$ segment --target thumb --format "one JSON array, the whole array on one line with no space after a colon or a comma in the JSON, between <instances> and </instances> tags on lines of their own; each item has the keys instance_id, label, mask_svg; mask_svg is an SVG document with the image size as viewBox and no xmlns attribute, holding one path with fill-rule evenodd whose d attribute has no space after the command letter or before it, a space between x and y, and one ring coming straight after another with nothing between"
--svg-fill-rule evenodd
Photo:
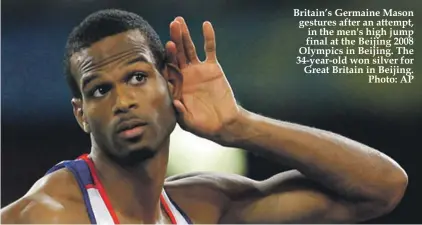
<instances>
[{"instance_id":1,"label":"thumb","mask_svg":"<svg viewBox=\"0 0 422 225\"><path fill-rule=\"evenodd\" d=\"M188 112L186 108L180 100L173 100L173 104L178 114L178 116L177 120L180 126L184 129L186 129L186 122L188 118L187 119L188 113Z\"/></svg>"}]
</instances>

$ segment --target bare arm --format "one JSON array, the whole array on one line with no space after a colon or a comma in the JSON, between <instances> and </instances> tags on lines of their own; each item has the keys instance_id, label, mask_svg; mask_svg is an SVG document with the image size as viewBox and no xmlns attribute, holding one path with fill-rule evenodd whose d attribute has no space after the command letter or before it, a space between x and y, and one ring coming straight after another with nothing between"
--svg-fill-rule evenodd
<instances>
[{"instance_id":1,"label":"bare arm","mask_svg":"<svg viewBox=\"0 0 422 225\"><path fill-rule=\"evenodd\" d=\"M268 118L247 111L238 106L224 72L217 60L215 34L210 22L203 23L204 47L206 58L203 62L199 61L185 21L180 17L171 23L170 30L172 41L167 44L167 50L174 64L178 64L183 75L183 83L182 98L173 100L175 107L179 113L178 123L186 130L224 145L249 149L261 149L254 152L296 169L298 171L279 174L265 181L258 182L238 177L227 177L224 182L231 185L223 185L222 191L236 195L227 195L231 200L221 221L232 223L245 222L251 223L310 222L356 222L379 216L392 210L402 198L407 185L407 176L404 170L393 160L377 150L332 132Z\"/></svg>"},{"instance_id":2,"label":"bare arm","mask_svg":"<svg viewBox=\"0 0 422 225\"><path fill-rule=\"evenodd\" d=\"M351 223L360 222L383 215L389 211L383 210L384 206L372 201L354 200L350 198L345 198L339 195L316 182L309 179L296 170L284 172L263 181L256 181L239 175L216 173L203 173L185 174L181 176L172 177L167 180L171 182L171 186L179 186L180 189L189 192L192 196L195 191L203 197L199 200L201 204L208 205L214 205L219 208L220 213L217 220L211 223L228 223L232 224L251 223ZM199 222L204 210L198 210L194 208L187 214L192 218L197 218ZM208 196L210 190L217 190L221 193L215 196L211 200ZM185 204L185 209L190 207Z\"/></svg>"},{"instance_id":3,"label":"bare arm","mask_svg":"<svg viewBox=\"0 0 422 225\"><path fill-rule=\"evenodd\" d=\"M27 224L31 223L44 224L74 223L78 221L77 220L71 211L66 211L65 206L48 195L40 193L25 197L17 201L6 207L1 210L1 219L2 223L10 224L19 223L23 223Z\"/></svg>"},{"instance_id":4,"label":"bare arm","mask_svg":"<svg viewBox=\"0 0 422 225\"><path fill-rule=\"evenodd\" d=\"M220 135L224 144L249 149L261 149L257 153L278 161L300 171L279 174L263 182L253 182L249 184L256 188L257 193L265 193L262 198L244 196L235 199L231 211L227 214L227 218L234 218L240 213L247 222L263 222L259 219L268 218L275 219L268 222L285 222L283 218L289 218L288 222L356 222L379 216L392 210L401 200L407 185L407 176L403 169L393 160L381 152L362 144L333 133L296 124L269 119L242 109L240 118L225 129Z\"/></svg>"},{"instance_id":5,"label":"bare arm","mask_svg":"<svg viewBox=\"0 0 422 225\"><path fill-rule=\"evenodd\" d=\"M76 223L81 224L89 222L83 203L81 204L82 201L78 187L75 179L67 169L62 169L46 176L37 181L29 191L21 198L9 205L1 209L1 222L6 224L23 223L27 224L32 223L43 224L47 224L51 223L56 224L63 223L67 224Z\"/></svg>"}]
</instances>

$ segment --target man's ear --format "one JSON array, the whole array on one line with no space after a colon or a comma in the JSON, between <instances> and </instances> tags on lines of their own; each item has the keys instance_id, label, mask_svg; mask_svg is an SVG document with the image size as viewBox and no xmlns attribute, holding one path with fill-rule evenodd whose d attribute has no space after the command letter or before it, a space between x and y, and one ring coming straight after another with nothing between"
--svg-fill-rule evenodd
<instances>
[{"instance_id":1,"label":"man's ear","mask_svg":"<svg viewBox=\"0 0 422 225\"><path fill-rule=\"evenodd\" d=\"M89 124L86 120L83 110L82 105L82 100L79 98L72 98L71 103L72 103L73 111L75 117L79 125L85 132L89 134L91 131L89 125Z\"/></svg>"},{"instance_id":2,"label":"man's ear","mask_svg":"<svg viewBox=\"0 0 422 225\"><path fill-rule=\"evenodd\" d=\"M180 100L182 96L183 77L178 67L173 64L169 63L167 63L164 69L163 74L163 75L166 80L171 94L172 94L174 100L175 99Z\"/></svg>"}]
</instances>

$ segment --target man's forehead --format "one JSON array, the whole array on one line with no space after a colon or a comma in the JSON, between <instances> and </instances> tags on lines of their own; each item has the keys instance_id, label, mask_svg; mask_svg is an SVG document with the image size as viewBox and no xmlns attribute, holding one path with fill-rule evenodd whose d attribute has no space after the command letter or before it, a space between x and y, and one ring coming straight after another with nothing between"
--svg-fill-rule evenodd
<instances>
[{"instance_id":1,"label":"man's forehead","mask_svg":"<svg viewBox=\"0 0 422 225\"><path fill-rule=\"evenodd\" d=\"M140 53L144 55L150 62L154 63L154 58L152 52L149 47L148 42L144 35L138 30L132 30L126 32L117 34L103 39L93 44L89 47L73 54L72 59L74 63L78 64L84 61L88 60L95 64L114 57L119 55L134 54Z\"/></svg>"}]
</instances>

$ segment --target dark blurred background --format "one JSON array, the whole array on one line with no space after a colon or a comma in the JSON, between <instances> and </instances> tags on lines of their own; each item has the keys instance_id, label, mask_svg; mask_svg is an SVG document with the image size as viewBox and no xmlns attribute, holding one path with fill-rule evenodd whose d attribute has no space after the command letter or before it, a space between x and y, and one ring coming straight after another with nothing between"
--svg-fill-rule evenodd
<instances>
[{"instance_id":1,"label":"dark blurred background","mask_svg":"<svg viewBox=\"0 0 422 225\"><path fill-rule=\"evenodd\" d=\"M165 42L169 39L168 25L177 15L185 16L198 50L202 57L202 44L201 25L204 20L212 21L216 31L218 57L240 103L247 109L271 117L325 129L341 134L376 148L395 159L407 171L410 182L406 195L396 210L386 216L368 222L373 223L421 223L419 203L422 198L422 179L419 173L421 166L422 82L419 76L421 65L416 55L414 84L368 84L366 76L304 75L302 66L296 65L297 48L305 44L306 30L297 28L298 18L293 17L293 9L337 8L352 9L395 9L414 10L417 16L412 19L415 24L416 53L419 54L420 44L417 39L420 18L418 14L422 2L417 0L319 1L242 1L238 0L198 1L177 1L59 0L2 0L1 69L1 121L2 140L1 157L1 207L5 206L23 195L51 166L64 159L72 159L89 150L89 139L79 128L72 114L69 91L64 80L62 62L66 38L71 29L90 13L103 8L119 8L138 13L150 22ZM246 164L246 175L255 179L264 179L287 168L248 154Z\"/></svg>"}]
</instances>

